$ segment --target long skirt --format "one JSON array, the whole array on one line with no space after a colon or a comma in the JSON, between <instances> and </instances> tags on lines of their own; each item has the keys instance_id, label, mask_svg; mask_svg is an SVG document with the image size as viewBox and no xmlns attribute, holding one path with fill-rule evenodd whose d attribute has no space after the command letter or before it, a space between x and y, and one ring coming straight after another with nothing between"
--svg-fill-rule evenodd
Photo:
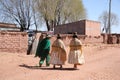
<instances>
[{"instance_id":1,"label":"long skirt","mask_svg":"<svg viewBox=\"0 0 120 80\"><path fill-rule=\"evenodd\" d=\"M52 51L51 56L49 63L55 65L61 65L65 63L60 60L60 56L58 52L53 52Z\"/></svg>"},{"instance_id":2,"label":"long skirt","mask_svg":"<svg viewBox=\"0 0 120 80\"><path fill-rule=\"evenodd\" d=\"M72 52L71 50L68 56L68 63L73 64L84 64L85 62L84 56L81 52L80 50L73 50Z\"/></svg>"}]
</instances>

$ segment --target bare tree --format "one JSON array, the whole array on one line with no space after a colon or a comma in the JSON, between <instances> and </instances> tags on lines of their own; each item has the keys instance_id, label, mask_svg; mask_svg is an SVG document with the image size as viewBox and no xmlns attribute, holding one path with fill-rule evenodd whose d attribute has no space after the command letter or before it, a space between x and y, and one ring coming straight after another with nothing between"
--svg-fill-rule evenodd
<instances>
[{"instance_id":1,"label":"bare tree","mask_svg":"<svg viewBox=\"0 0 120 80\"><path fill-rule=\"evenodd\" d=\"M86 17L86 12L81 0L34 0L39 4L37 4L36 8L37 6L37 11L39 12L41 16L40 18L44 20L46 24L48 31L52 30L52 29L58 25L67 23L77 21L81 19L87 18Z\"/></svg>"},{"instance_id":2,"label":"bare tree","mask_svg":"<svg viewBox=\"0 0 120 80\"><path fill-rule=\"evenodd\" d=\"M35 25L35 14L33 14L33 4L32 0L0 0L1 10L4 14L4 18L8 19L17 24L18 24L21 30L21 31L28 30L34 23Z\"/></svg>"},{"instance_id":3,"label":"bare tree","mask_svg":"<svg viewBox=\"0 0 120 80\"><path fill-rule=\"evenodd\" d=\"M103 26L102 32L103 30L105 33L109 33L108 21L109 17L109 13L106 11L105 11L100 15L99 19L101 22ZM111 26L116 25L120 24L119 23L119 20L116 14L115 13L111 13L110 24Z\"/></svg>"}]
</instances>

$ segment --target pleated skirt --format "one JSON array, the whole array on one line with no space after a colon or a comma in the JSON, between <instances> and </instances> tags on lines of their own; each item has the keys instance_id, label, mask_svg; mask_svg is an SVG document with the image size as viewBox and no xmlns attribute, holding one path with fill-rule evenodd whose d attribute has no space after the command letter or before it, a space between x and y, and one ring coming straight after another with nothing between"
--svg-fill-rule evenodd
<instances>
[{"instance_id":1,"label":"pleated skirt","mask_svg":"<svg viewBox=\"0 0 120 80\"><path fill-rule=\"evenodd\" d=\"M84 64L85 62L84 55L82 54L80 50L72 50L74 51L70 51L68 57L68 63L71 64Z\"/></svg>"}]
</instances>

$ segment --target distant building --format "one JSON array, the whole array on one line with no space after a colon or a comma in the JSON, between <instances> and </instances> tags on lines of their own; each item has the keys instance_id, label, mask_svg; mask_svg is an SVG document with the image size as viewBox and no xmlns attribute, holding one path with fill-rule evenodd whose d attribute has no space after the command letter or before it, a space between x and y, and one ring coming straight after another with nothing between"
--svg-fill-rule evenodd
<instances>
[{"instance_id":1,"label":"distant building","mask_svg":"<svg viewBox=\"0 0 120 80\"><path fill-rule=\"evenodd\" d=\"M20 31L20 28L16 26L16 24L5 23L1 23L0 21L0 31Z\"/></svg>"},{"instance_id":2,"label":"distant building","mask_svg":"<svg viewBox=\"0 0 120 80\"><path fill-rule=\"evenodd\" d=\"M101 35L101 33L100 22L89 20L82 20L75 22L66 24L60 25L54 28L54 34L59 34L57 33L66 34L70 34L76 32L81 35L93 36L97 36Z\"/></svg>"}]
</instances>

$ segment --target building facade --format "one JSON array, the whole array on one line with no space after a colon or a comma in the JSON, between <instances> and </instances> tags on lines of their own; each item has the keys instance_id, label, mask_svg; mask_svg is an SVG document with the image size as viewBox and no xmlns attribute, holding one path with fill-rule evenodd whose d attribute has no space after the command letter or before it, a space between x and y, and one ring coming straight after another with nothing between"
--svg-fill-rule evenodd
<instances>
[{"instance_id":1,"label":"building facade","mask_svg":"<svg viewBox=\"0 0 120 80\"><path fill-rule=\"evenodd\" d=\"M60 25L54 28L54 34L59 34L57 33L66 34L70 34L76 32L81 35L94 36L100 36L101 34L100 22L89 20L82 20L75 22L66 24Z\"/></svg>"}]
</instances>

